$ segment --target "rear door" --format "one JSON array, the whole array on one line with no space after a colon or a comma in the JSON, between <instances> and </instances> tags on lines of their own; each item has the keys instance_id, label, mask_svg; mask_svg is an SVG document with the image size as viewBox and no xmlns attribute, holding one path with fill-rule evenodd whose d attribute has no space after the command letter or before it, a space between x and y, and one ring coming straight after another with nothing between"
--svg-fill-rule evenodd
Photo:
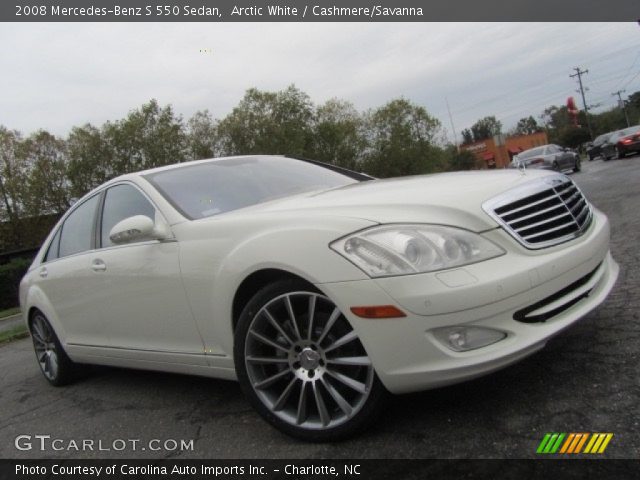
<instances>
[{"instance_id":1,"label":"rear door","mask_svg":"<svg viewBox=\"0 0 640 480\"><path fill-rule=\"evenodd\" d=\"M91 262L95 246L94 226L101 195L97 194L76 205L59 228L49 246L43 262L38 268L37 284L52 307L56 317L58 333L65 343L78 344L101 344L104 340L104 330L100 315L95 306L96 294L92 287L91 282L94 273L91 268Z\"/></svg>"}]
</instances>

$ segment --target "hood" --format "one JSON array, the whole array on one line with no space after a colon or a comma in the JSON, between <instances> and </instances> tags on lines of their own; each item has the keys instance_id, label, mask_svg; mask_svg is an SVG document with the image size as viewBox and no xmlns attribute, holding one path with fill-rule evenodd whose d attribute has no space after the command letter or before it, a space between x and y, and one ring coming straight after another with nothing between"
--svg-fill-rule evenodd
<instances>
[{"instance_id":1,"label":"hood","mask_svg":"<svg viewBox=\"0 0 640 480\"><path fill-rule=\"evenodd\" d=\"M304 196L291 197L263 204L257 208L263 211L296 211L309 214L327 214L361 218L379 223L431 223L457 226L471 230L480 231L498 227L497 223L482 210L482 203L510 189L527 182L551 174L548 172L527 170L524 174L518 170L500 170L498 171L477 171L446 173L367 181Z\"/></svg>"}]
</instances>

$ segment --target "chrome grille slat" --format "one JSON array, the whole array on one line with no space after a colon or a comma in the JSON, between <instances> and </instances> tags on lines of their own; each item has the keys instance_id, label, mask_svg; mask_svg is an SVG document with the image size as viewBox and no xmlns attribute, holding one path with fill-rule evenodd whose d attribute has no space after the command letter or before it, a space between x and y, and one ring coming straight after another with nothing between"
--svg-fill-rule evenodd
<instances>
[{"instance_id":1,"label":"chrome grille slat","mask_svg":"<svg viewBox=\"0 0 640 480\"><path fill-rule=\"evenodd\" d=\"M579 224L580 222L581 217L585 216L588 216L589 210L588 205L585 205L583 209L577 217L576 215L576 220ZM584 217L586 218L588 217Z\"/></svg>"},{"instance_id":2,"label":"chrome grille slat","mask_svg":"<svg viewBox=\"0 0 640 480\"><path fill-rule=\"evenodd\" d=\"M538 212L535 212L531 214L516 218L516 219L509 220L504 223L511 225L536 217L548 212L559 208L563 206L560 202L550 207L544 209ZM565 211L566 213L566 208Z\"/></svg>"},{"instance_id":3,"label":"chrome grille slat","mask_svg":"<svg viewBox=\"0 0 640 480\"><path fill-rule=\"evenodd\" d=\"M563 217L567 217L572 218L568 213L569 212L564 212L564 213L556 216L549 219L546 219L536 223L528 225L527 226L514 229L518 233L532 228L552 222L559 219Z\"/></svg>"},{"instance_id":4,"label":"chrome grille slat","mask_svg":"<svg viewBox=\"0 0 640 480\"><path fill-rule=\"evenodd\" d=\"M549 233L559 230L563 229L569 226L575 226L575 221L572 219L571 221L556 227L539 232L537 232L534 234L528 235L522 237L527 240L538 237L547 235Z\"/></svg>"},{"instance_id":5,"label":"chrome grille slat","mask_svg":"<svg viewBox=\"0 0 640 480\"><path fill-rule=\"evenodd\" d=\"M572 180L560 173L532 180L487 201L483 205L483 209L491 216L512 236L526 247L532 249L546 248L572 239L582 234L590 225L592 218L591 206Z\"/></svg>"},{"instance_id":6,"label":"chrome grille slat","mask_svg":"<svg viewBox=\"0 0 640 480\"><path fill-rule=\"evenodd\" d=\"M544 198L541 200L536 201L522 207L516 208L512 210L510 210L500 214L501 215L510 215L531 207L544 202L555 198L556 196L551 189L550 192L549 196Z\"/></svg>"}]
</instances>

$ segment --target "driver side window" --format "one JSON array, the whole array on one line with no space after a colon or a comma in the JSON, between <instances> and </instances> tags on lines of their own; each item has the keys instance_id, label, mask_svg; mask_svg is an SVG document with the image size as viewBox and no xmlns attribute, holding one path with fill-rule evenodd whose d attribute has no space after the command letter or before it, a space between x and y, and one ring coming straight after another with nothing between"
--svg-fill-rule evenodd
<instances>
[{"instance_id":1,"label":"driver side window","mask_svg":"<svg viewBox=\"0 0 640 480\"><path fill-rule=\"evenodd\" d=\"M103 209L101 227L101 244L102 248L114 245L109 236L111 229L119 222L129 217L139 215L143 215L155 220L155 208L145 196L133 186L125 184L121 184L110 188L106 191Z\"/></svg>"}]
</instances>

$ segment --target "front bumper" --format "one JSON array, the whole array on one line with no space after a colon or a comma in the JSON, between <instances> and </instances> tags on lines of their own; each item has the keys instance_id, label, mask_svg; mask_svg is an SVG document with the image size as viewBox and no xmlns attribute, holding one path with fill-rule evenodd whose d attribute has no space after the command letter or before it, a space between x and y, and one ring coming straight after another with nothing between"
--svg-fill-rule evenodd
<instances>
[{"instance_id":1,"label":"front bumper","mask_svg":"<svg viewBox=\"0 0 640 480\"><path fill-rule=\"evenodd\" d=\"M536 251L526 250L502 230L497 229L484 235L509 250L506 255L492 260L448 271L371 280L318 284L318 288L330 297L347 317L364 345L383 384L393 393L417 391L455 383L483 375L511 364L543 347L548 339L579 319L603 302L615 283L619 269L609 252L609 224L605 216L595 209L591 226L581 237L556 247ZM454 352L436 339L432 332L434 328L462 325L486 327L504 332L507 338L488 346L465 352ZM581 295L580 299L544 322L526 323L514 320L514 314L556 294L592 272L588 282L588 295L584 295L585 286L554 299L557 304L566 300L567 305ZM395 304L408 315L403 318L373 320L359 318L350 312L351 306Z\"/></svg>"}]
</instances>

